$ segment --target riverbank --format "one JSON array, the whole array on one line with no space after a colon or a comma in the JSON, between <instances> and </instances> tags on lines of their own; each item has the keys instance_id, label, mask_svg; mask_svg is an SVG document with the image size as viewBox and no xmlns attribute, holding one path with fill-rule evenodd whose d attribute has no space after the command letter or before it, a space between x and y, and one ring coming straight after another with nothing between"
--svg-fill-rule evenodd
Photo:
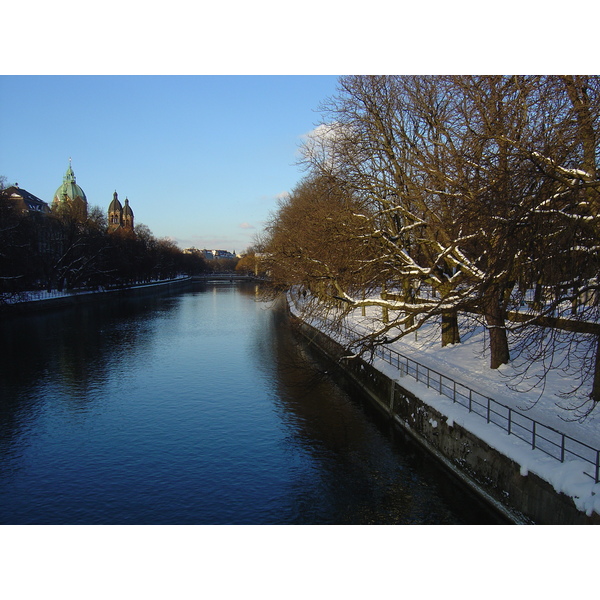
<instances>
[{"instance_id":1,"label":"riverbank","mask_svg":"<svg viewBox=\"0 0 600 600\"><path fill-rule=\"evenodd\" d=\"M195 280L191 277L186 276L167 280L158 280L124 287L108 288L101 288L93 290L52 291L48 292L43 290L23 292L4 299L0 305L0 311L7 314L26 313L49 310L57 308L78 306L113 299L130 298L159 293L167 293L187 287Z\"/></svg>"},{"instance_id":2,"label":"riverbank","mask_svg":"<svg viewBox=\"0 0 600 600\"><path fill-rule=\"evenodd\" d=\"M426 448L468 485L518 523L528 522L554 524L600 524L600 484L596 483L598 454L590 450L591 455L582 461L577 455L568 455L557 458L548 454L540 442L539 432L533 444L508 433L495 423L496 415L477 410L438 392L428 376L417 381L414 372L375 355L369 363L361 359L338 361L345 353L342 345L320 331L318 324L302 322L301 331L324 352L339 363L344 370L371 398L376 406L394 420L395 425L410 435ZM426 356L428 373L460 374L460 368L452 368L448 353L450 349L424 350L423 341L419 342L420 351L411 346L411 342L404 340L403 352L419 358ZM580 429L585 442L595 440L593 419L584 427L580 422L562 423L574 437ZM501 390L499 382L487 383L484 368L472 373L482 391ZM569 436L563 436L563 450L571 444ZM505 400L509 394L508 387L501 399ZM498 378L498 373L491 373L490 378ZM516 409L512 413L514 427ZM509 411L509 432L511 426Z\"/></svg>"}]
</instances>

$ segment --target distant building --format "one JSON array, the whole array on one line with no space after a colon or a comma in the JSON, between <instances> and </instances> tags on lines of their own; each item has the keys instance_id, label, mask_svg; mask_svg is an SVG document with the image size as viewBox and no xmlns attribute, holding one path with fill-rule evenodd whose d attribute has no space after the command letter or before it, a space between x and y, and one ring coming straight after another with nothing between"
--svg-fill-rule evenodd
<instances>
[{"instance_id":1,"label":"distant building","mask_svg":"<svg viewBox=\"0 0 600 600\"><path fill-rule=\"evenodd\" d=\"M187 254L204 257L204 251L200 250L195 247L192 246L181 251L185 254Z\"/></svg>"},{"instance_id":2,"label":"distant building","mask_svg":"<svg viewBox=\"0 0 600 600\"><path fill-rule=\"evenodd\" d=\"M29 240L30 245L29 249L36 252L40 255L53 255L62 242L61 236L53 226L53 220L47 217L51 216L52 212L50 206L45 202L33 194L24 189L20 188L17 182L14 185L0 191L0 195L7 201L12 210L14 215L20 218L32 219L36 226L36 235Z\"/></svg>"},{"instance_id":3,"label":"distant building","mask_svg":"<svg viewBox=\"0 0 600 600\"><path fill-rule=\"evenodd\" d=\"M124 207L119 201L117 192L115 191L113 195L113 199L108 208L108 233L123 233L134 234L134 214L129 204L128 198L125 199Z\"/></svg>"},{"instance_id":4,"label":"distant building","mask_svg":"<svg viewBox=\"0 0 600 600\"><path fill-rule=\"evenodd\" d=\"M235 254L228 251L222 250L213 250L214 257L217 259L235 259L236 255Z\"/></svg>"},{"instance_id":5,"label":"distant building","mask_svg":"<svg viewBox=\"0 0 600 600\"><path fill-rule=\"evenodd\" d=\"M11 186L2 191L3 195L10 200L16 210L21 214L27 214L31 215L36 214L41 214L46 215L51 213L50 206L44 201L27 191L19 187L18 183L13 186Z\"/></svg>"},{"instance_id":6,"label":"distant building","mask_svg":"<svg viewBox=\"0 0 600 600\"><path fill-rule=\"evenodd\" d=\"M222 250L212 250L204 249L200 250L194 247L191 247L183 250L183 252L187 254L194 254L202 256L205 260L226 259L234 259L238 258L236 254L228 251Z\"/></svg>"},{"instance_id":7,"label":"distant building","mask_svg":"<svg viewBox=\"0 0 600 600\"><path fill-rule=\"evenodd\" d=\"M198 255L207 260L212 260L216 257L214 256L213 251L204 249L200 250L195 247L191 247L183 250L183 253L188 254Z\"/></svg>"},{"instance_id":8,"label":"distant building","mask_svg":"<svg viewBox=\"0 0 600 600\"><path fill-rule=\"evenodd\" d=\"M79 221L84 221L87 217L88 202L85 194L81 187L77 185L74 173L70 163L62 183L55 192L52 204L52 210L57 213L67 211Z\"/></svg>"},{"instance_id":9,"label":"distant building","mask_svg":"<svg viewBox=\"0 0 600 600\"><path fill-rule=\"evenodd\" d=\"M63 182L56 191L53 198L51 208L47 203L26 190L21 188L16 184L0 191L3 197L8 198L18 213L32 215L39 214L46 215L66 213L79 221L86 221L88 212L88 203L86 195L82 188L77 183L71 164L70 164L63 178ZM126 197L124 205L120 204L116 190L108 209L108 233L122 232L134 235L134 213Z\"/></svg>"}]
</instances>

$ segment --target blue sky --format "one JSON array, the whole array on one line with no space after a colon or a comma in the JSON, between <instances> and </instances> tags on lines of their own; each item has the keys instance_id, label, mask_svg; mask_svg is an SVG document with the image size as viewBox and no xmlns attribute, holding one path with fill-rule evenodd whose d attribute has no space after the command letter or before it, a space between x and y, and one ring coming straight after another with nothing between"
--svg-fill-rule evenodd
<instances>
[{"instance_id":1,"label":"blue sky","mask_svg":"<svg viewBox=\"0 0 600 600\"><path fill-rule=\"evenodd\" d=\"M174 0L142 11L138 2L107 0L100 5L69 1L59 5L24 0L3 5L3 50L0 54L0 174L49 202L71 161L75 174L90 203L106 208L116 189L121 199L128 197L138 223L145 223L157 237L171 237L180 245L243 251L260 229L282 193L290 191L303 175L295 164L300 141L319 122L318 105L336 91L337 74L368 73L521 73L596 72L598 64L594 36L580 36L576 27L565 33L563 13L539 10L538 4L509 0L498 11L471 0L450 3L435 0L424 10L421 4L375 0L359 10L344 3L307 0L301 5L285 5L269 0L248 3L235 0L206 6ZM511 44L500 43L510 31ZM427 16L427 28L417 26Z\"/></svg>"},{"instance_id":2,"label":"blue sky","mask_svg":"<svg viewBox=\"0 0 600 600\"><path fill-rule=\"evenodd\" d=\"M296 164L301 137L311 131L319 121L318 105L336 91L336 76L50 76L0 76L0 125L3 139L11 142L0 147L0 175L50 203L72 158L72 168L91 205L107 208L116 189L122 202L128 196L137 223L145 223L157 237L171 237L183 248L191 246L243 251L262 228L279 195L291 191L304 174Z\"/></svg>"}]
</instances>

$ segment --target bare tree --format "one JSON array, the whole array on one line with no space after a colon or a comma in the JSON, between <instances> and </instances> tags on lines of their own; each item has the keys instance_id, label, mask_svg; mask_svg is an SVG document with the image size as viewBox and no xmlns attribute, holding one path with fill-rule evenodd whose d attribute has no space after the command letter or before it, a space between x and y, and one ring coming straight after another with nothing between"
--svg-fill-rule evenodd
<instances>
[{"instance_id":1,"label":"bare tree","mask_svg":"<svg viewBox=\"0 0 600 600\"><path fill-rule=\"evenodd\" d=\"M592 391L588 401L579 402L577 414L587 414L600 399L600 332L597 324L600 319L599 309L600 235L598 208L600 196L600 182L597 175L598 143L597 135L600 116L600 82L598 77L582 76L538 77L529 108L530 137L525 139L507 138L507 143L520 152L525 162L536 166L530 181L535 182L535 189L521 214L521 219L513 222L514 244L520 248L519 271L523 281L520 294L513 295L523 305L525 289L534 286L536 291L528 310L519 310L517 331L520 352L526 357L521 372L527 376L532 365L541 363L549 365L542 375L550 369L557 370L557 356L574 365L576 356L580 365L569 372L576 372L575 385L568 391L571 395L587 379L592 378Z\"/></svg>"},{"instance_id":2,"label":"bare tree","mask_svg":"<svg viewBox=\"0 0 600 600\"><path fill-rule=\"evenodd\" d=\"M320 306L330 308L348 300L348 293L358 294L371 287L375 278L369 257L370 232L364 229L365 218L361 211L360 205L348 190L343 189L335 177L317 176L308 178L299 184L290 196L282 201L267 230L267 238L263 244L262 251L265 255L265 265L275 285L294 285L303 288L317 298Z\"/></svg>"},{"instance_id":3,"label":"bare tree","mask_svg":"<svg viewBox=\"0 0 600 600\"><path fill-rule=\"evenodd\" d=\"M320 304L341 300L351 307L378 306L395 316L382 321L369 342L385 342L418 328L427 319L441 317L443 344L459 341L457 314L462 310L481 314L489 331L490 365L493 369L510 360L508 331L518 332L521 342L544 339L543 349L549 356L568 335L574 354L582 354L577 336L585 327L551 321L565 304L571 305L571 321L598 321L598 210L599 198L597 130L600 110L599 77L579 76L459 76L453 77L345 77L340 80L339 93L322 107L326 120L305 143L305 156L310 172L332 182L360 208L353 209L354 226L342 236L332 228L314 228L321 247L320 262L313 260L311 275L329 283L319 287ZM340 248L342 238L349 257L368 249L370 278L345 279L336 258L324 248L331 242ZM586 360L588 374L595 372L592 399L597 401L600 393L598 341ZM306 284L307 273L295 274L304 251L291 253L282 277ZM315 223L305 217L298 221L305 243ZM384 292L377 298L352 284L360 281ZM565 335L540 335L544 328L562 331ZM535 288L534 300L525 311L525 298ZM284 216L283 206L274 224ZM311 207L313 216L324 212ZM520 342L517 352L528 345Z\"/></svg>"},{"instance_id":4,"label":"bare tree","mask_svg":"<svg viewBox=\"0 0 600 600\"><path fill-rule=\"evenodd\" d=\"M456 312L473 304L475 289L486 277L474 254L474 234L463 217L473 200L464 191L466 174L470 164L464 157L465 140L456 131L464 132L464 120L460 121L461 102L451 81L442 85L434 78L394 77L350 77L340 80L341 94L323 107L330 121L325 152L314 152L314 143L306 155L314 169L341 179L370 209L369 224L373 237L379 239L378 271L387 288L381 300L346 298L352 306L377 305L394 311L395 321L384 324L376 334L383 339L393 328L399 336L418 328L425 320L441 314L443 325L443 344L459 341ZM416 301L410 291L424 286L433 290L435 294L421 295ZM506 353L499 356L496 345L493 349L493 367L507 361ZM497 317L490 307L489 320ZM491 322L490 327L498 327L498 322Z\"/></svg>"}]
</instances>

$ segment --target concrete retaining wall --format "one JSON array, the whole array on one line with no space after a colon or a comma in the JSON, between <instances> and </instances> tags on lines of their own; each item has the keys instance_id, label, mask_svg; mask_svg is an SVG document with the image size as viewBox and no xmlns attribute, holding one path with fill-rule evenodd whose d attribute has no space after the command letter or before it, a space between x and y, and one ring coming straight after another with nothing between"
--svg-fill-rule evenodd
<instances>
[{"instance_id":1,"label":"concrete retaining wall","mask_svg":"<svg viewBox=\"0 0 600 600\"><path fill-rule=\"evenodd\" d=\"M377 408L394 421L395 425L408 434L490 505L514 523L560 524L600 524L600 516L595 513L590 517L578 510L571 498L555 491L551 485L533 473L521 476L520 465L502 454L459 425L449 425L445 416L426 404L413 394L366 362L360 359L337 361L344 353L343 348L328 337L301 321L297 321L299 330L316 348L335 361L339 368L361 389Z\"/></svg>"}]
</instances>

